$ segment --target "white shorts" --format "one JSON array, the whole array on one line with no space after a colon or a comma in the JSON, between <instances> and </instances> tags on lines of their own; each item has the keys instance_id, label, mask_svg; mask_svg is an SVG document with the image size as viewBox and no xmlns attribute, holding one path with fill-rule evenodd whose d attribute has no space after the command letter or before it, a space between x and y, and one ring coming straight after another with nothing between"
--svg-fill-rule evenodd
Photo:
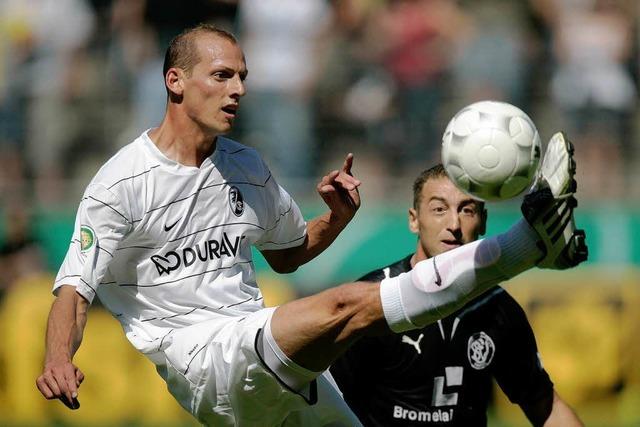
<instances>
[{"instance_id":1,"label":"white shorts","mask_svg":"<svg viewBox=\"0 0 640 427\"><path fill-rule=\"evenodd\" d=\"M214 426L359 426L360 422L346 404L329 373L324 371L310 387L317 387L316 399L309 399L293 391L281 382L264 363L256 350L256 337L258 332L272 316L275 308L267 308L240 318L230 318L216 319L177 330L171 334L171 343L164 351L165 364L157 364L157 370L166 382L169 390L182 406L204 424Z\"/></svg>"}]
</instances>

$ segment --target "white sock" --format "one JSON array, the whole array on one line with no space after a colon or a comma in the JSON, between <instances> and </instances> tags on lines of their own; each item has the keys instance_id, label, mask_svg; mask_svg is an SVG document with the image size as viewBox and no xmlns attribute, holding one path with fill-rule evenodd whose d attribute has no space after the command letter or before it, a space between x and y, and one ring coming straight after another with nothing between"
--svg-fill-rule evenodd
<instances>
[{"instance_id":1,"label":"white sock","mask_svg":"<svg viewBox=\"0 0 640 427\"><path fill-rule=\"evenodd\" d=\"M506 232L497 236L473 242L423 261L417 263L411 271L392 278L385 279L381 282L380 291L384 314L390 328L396 333L425 326L438 320L458 309L474 298L503 281L507 280L535 266L536 262L544 253L535 245L538 239L537 235L524 220L520 220Z\"/></svg>"}]
</instances>

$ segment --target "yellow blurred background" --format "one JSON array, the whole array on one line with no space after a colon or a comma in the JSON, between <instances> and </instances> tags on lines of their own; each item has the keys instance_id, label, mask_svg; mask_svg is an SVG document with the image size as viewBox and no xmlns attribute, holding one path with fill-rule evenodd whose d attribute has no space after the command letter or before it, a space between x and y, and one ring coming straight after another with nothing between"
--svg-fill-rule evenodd
<instances>
[{"instance_id":1,"label":"yellow blurred background","mask_svg":"<svg viewBox=\"0 0 640 427\"><path fill-rule=\"evenodd\" d=\"M533 272L511 282L505 286L524 307L535 332L543 362L554 382L558 393L577 411L588 426L636 426L640 421L640 371L637 361L640 357L640 344L637 339L637 332L640 328L640 312L636 309L640 303L639 271L632 269L612 273L587 267L581 271L557 273ZM127 341L117 321L99 307L92 307L83 344L74 360L87 376L80 393L81 409L71 412L59 402L42 399L35 387L34 380L41 373L47 312L52 299L49 289L52 277L47 275L38 275L24 279L0 305L0 334L3 338L0 345L0 425L33 426L59 425L80 426L112 426L129 425L152 426L198 425L172 398L150 362L135 351ZM495 406L492 410L491 425L520 426L529 425L517 406L511 405L497 388ZM291 299L294 294L286 282L266 274L262 279L266 304L271 305Z\"/></svg>"}]
</instances>

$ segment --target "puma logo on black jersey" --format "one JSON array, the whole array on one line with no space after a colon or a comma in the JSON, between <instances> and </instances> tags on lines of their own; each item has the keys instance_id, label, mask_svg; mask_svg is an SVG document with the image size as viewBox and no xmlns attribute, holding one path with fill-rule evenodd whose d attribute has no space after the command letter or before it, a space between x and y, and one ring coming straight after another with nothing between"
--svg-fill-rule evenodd
<instances>
[{"instance_id":1,"label":"puma logo on black jersey","mask_svg":"<svg viewBox=\"0 0 640 427\"><path fill-rule=\"evenodd\" d=\"M421 333L417 340L414 341L413 339L406 335L402 335L402 342L414 346L418 354L421 354L420 341L424 338L424 334Z\"/></svg>"}]
</instances>

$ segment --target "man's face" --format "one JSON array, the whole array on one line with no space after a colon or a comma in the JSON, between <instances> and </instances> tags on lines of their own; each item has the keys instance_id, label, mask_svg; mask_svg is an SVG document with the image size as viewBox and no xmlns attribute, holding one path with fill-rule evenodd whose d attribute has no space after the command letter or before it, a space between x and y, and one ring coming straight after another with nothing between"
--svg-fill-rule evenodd
<instances>
[{"instance_id":1,"label":"man's face","mask_svg":"<svg viewBox=\"0 0 640 427\"><path fill-rule=\"evenodd\" d=\"M216 35L207 33L196 35L195 42L200 61L194 66L190 76L185 73L181 74L183 82L183 104L189 117L205 130L216 135L226 133L230 131L237 113L240 98L245 94L244 80L247 74L247 70L242 50L237 45L226 39Z\"/></svg>"},{"instance_id":2,"label":"man's face","mask_svg":"<svg viewBox=\"0 0 640 427\"><path fill-rule=\"evenodd\" d=\"M474 199L460 190L445 176L431 179L424 183L418 208L409 210L409 224L411 231L419 235L419 241L417 253L417 260L426 259L476 240L480 235L484 234L486 222L486 212L482 207L482 203Z\"/></svg>"}]
</instances>

